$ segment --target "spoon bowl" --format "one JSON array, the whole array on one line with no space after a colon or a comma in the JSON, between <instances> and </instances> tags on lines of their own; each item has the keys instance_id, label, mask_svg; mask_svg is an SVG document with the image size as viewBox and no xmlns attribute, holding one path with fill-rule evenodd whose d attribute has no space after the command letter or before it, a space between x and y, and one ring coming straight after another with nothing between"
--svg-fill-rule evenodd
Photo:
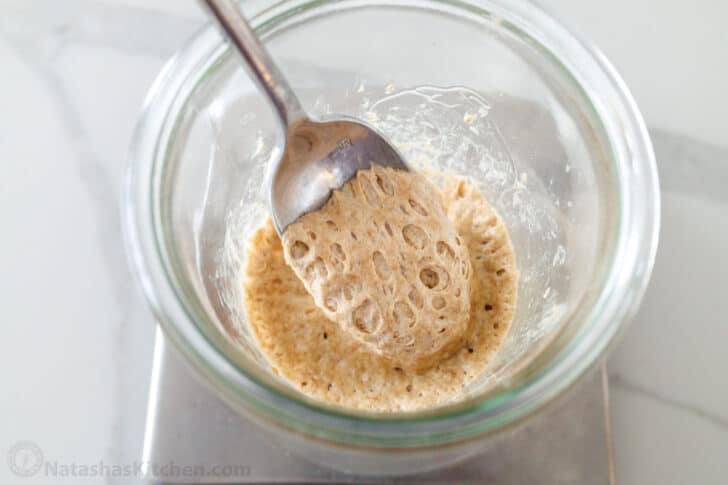
<instances>
[{"instance_id":1,"label":"spoon bowl","mask_svg":"<svg viewBox=\"0 0 728 485\"><path fill-rule=\"evenodd\" d=\"M326 121L315 121L305 118L290 126L286 138L286 144L281 158L273 167L269 190L269 205L273 222L278 233L282 234L286 227L306 213L319 209L329 198L332 190L340 188L356 175L358 170L378 165L404 170L409 170L401 156L391 144L372 128L355 119L342 117Z\"/></svg>"}]
</instances>

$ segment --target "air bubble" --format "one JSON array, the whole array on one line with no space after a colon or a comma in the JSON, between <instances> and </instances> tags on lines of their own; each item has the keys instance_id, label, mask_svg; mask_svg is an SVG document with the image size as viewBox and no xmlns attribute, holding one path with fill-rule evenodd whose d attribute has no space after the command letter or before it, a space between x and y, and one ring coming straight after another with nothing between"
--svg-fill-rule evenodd
<instances>
[{"instance_id":1,"label":"air bubble","mask_svg":"<svg viewBox=\"0 0 728 485\"><path fill-rule=\"evenodd\" d=\"M446 303L445 299L439 296L437 296L432 299L432 305L434 309L439 310L443 309L446 305Z\"/></svg>"},{"instance_id":2,"label":"air bubble","mask_svg":"<svg viewBox=\"0 0 728 485\"><path fill-rule=\"evenodd\" d=\"M307 254L309 250L309 246L302 241L298 240L293 243L290 249L290 254L293 259L299 259L303 257Z\"/></svg>"},{"instance_id":3,"label":"air bubble","mask_svg":"<svg viewBox=\"0 0 728 485\"><path fill-rule=\"evenodd\" d=\"M336 312L338 305L336 299L330 296L329 296L325 298L324 306L328 309L328 310L332 312Z\"/></svg>"},{"instance_id":4,"label":"air bubble","mask_svg":"<svg viewBox=\"0 0 728 485\"><path fill-rule=\"evenodd\" d=\"M413 199L409 199L408 202L413 211L422 216L425 217L429 214L428 213L427 211L420 203Z\"/></svg>"},{"instance_id":5,"label":"air bubble","mask_svg":"<svg viewBox=\"0 0 728 485\"><path fill-rule=\"evenodd\" d=\"M404 263L400 261L399 264L400 273L406 280L408 277L408 273L407 268Z\"/></svg>"},{"instance_id":6,"label":"air bubble","mask_svg":"<svg viewBox=\"0 0 728 485\"><path fill-rule=\"evenodd\" d=\"M361 291L362 287L361 283L354 277L350 275L347 275L333 283L329 287L331 292L340 295L344 300L349 301L353 300L355 295Z\"/></svg>"},{"instance_id":7,"label":"air bubble","mask_svg":"<svg viewBox=\"0 0 728 485\"><path fill-rule=\"evenodd\" d=\"M394 308L393 315L396 322L400 325L406 325L409 327L413 326L415 322L415 315L413 311L410 306L406 303L401 301L395 302Z\"/></svg>"},{"instance_id":8,"label":"air bubble","mask_svg":"<svg viewBox=\"0 0 728 485\"><path fill-rule=\"evenodd\" d=\"M369 334L373 333L377 330L381 323L381 318L377 306L369 299L365 299L352 313L353 324L361 332Z\"/></svg>"},{"instance_id":9,"label":"air bubble","mask_svg":"<svg viewBox=\"0 0 728 485\"><path fill-rule=\"evenodd\" d=\"M437 253L446 260L451 263L455 260L455 255L453 250L446 242L442 241L438 241L436 247Z\"/></svg>"},{"instance_id":10,"label":"air bubble","mask_svg":"<svg viewBox=\"0 0 728 485\"><path fill-rule=\"evenodd\" d=\"M305 272L305 277L309 282L313 282L320 278L324 278L328 275L328 271L325 264L322 259L322 258L318 257L306 267Z\"/></svg>"},{"instance_id":11,"label":"air bubble","mask_svg":"<svg viewBox=\"0 0 728 485\"><path fill-rule=\"evenodd\" d=\"M416 307L421 309L424 305L424 301L422 297L416 288L412 287L409 293L408 294L408 298L415 306Z\"/></svg>"},{"instance_id":12,"label":"air bubble","mask_svg":"<svg viewBox=\"0 0 728 485\"><path fill-rule=\"evenodd\" d=\"M385 280L389 278L391 274L391 271L389 267L383 254L379 251L375 251L372 255L372 259L374 267L376 273L381 279Z\"/></svg>"},{"instance_id":13,"label":"air bubble","mask_svg":"<svg viewBox=\"0 0 728 485\"><path fill-rule=\"evenodd\" d=\"M437 273L431 269L427 268L420 271L420 279L425 286L431 289L437 286L439 282L439 277Z\"/></svg>"},{"instance_id":14,"label":"air bubble","mask_svg":"<svg viewBox=\"0 0 728 485\"><path fill-rule=\"evenodd\" d=\"M419 250L424 249L427 241L427 236L424 230L418 226L411 224L407 224L402 230L403 237L406 243L412 247Z\"/></svg>"},{"instance_id":15,"label":"air bubble","mask_svg":"<svg viewBox=\"0 0 728 485\"><path fill-rule=\"evenodd\" d=\"M467 261L462 261L461 264L461 275L466 279L469 275L470 269L469 265ZM475 258L477 259L482 259L482 255L480 255Z\"/></svg>"},{"instance_id":16,"label":"air bubble","mask_svg":"<svg viewBox=\"0 0 728 485\"><path fill-rule=\"evenodd\" d=\"M389 180L381 175L377 174L376 177L376 182L379 187L383 193L389 196L394 195L394 191L392 186Z\"/></svg>"},{"instance_id":17,"label":"air bubble","mask_svg":"<svg viewBox=\"0 0 728 485\"><path fill-rule=\"evenodd\" d=\"M365 176L361 175L357 178L359 178L359 182L360 188L370 206L375 207L379 206L379 199L377 194L368 179Z\"/></svg>"},{"instance_id":18,"label":"air bubble","mask_svg":"<svg viewBox=\"0 0 728 485\"><path fill-rule=\"evenodd\" d=\"M346 255L341 245L337 243L333 243L330 247L331 254L332 258L332 264L337 271L341 272L344 268L344 262L346 259Z\"/></svg>"},{"instance_id":19,"label":"air bubble","mask_svg":"<svg viewBox=\"0 0 728 485\"><path fill-rule=\"evenodd\" d=\"M449 284L449 275L445 269L437 265L431 265L421 269L419 276L421 281L427 288L437 290L444 290Z\"/></svg>"},{"instance_id":20,"label":"air bubble","mask_svg":"<svg viewBox=\"0 0 728 485\"><path fill-rule=\"evenodd\" d=\"M414 345L415 339L412 335L405 335L398 337L396 340L398 344L402 346L409 347Z\"/></svg>"}]
</instances>

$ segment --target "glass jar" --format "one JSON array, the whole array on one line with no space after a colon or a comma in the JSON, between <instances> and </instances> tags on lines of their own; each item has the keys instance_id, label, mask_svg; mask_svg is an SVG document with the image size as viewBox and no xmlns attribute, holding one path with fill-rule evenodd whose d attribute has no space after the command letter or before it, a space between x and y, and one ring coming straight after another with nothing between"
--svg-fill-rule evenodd
<instances>
[{"instance_id":1,"label":"glass jar","mask_svg":"<svg viewBox=\"0 0 728 485\"><path fill-rule=\"evenodd\" d=\"M276 127L268 107L217 32L209 26L168 63L151 88L132 145L125 191L125 233L134 267L162 328L202 377L234 409L256 421L271 435L312 459L349 471L375 474L420 472L460 460L495 442L497 437L540 411L594 366L638 307L649 277L657 246L659 222L659 188L653 152L644 123L625 85L601 54L572 35L537 6L514 0L403 0L281 1L256 0L244 3L245 12L308 109L317 114L330 112L385 119L377 109L410 109L412 124L432 122L418 110L417 95L450 106L437 93L457 96L466 116L478 115L482 123L470 132L468 142L442 146L435 162L450 160L447 169L471 178L503 218L511 234L520 273L518 302L513 323L490 369L458 399L426 411L386 414L353 411L311 400L275 376L254 345L242 311L238 311L240 251L247 235L265 208L265 161L276 155ZM389 132L408 157L418 155L417 147L406 147L407 131ZM474 97L483 112L466 113Z\"/></svg>"}]
</instances>

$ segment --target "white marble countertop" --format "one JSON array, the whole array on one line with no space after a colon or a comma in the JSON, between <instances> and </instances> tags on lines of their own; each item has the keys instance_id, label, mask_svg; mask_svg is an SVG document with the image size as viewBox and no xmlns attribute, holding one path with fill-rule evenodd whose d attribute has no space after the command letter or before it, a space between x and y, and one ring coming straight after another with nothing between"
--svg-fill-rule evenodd
<instances>
[{"instance_id":1,"label":"white marble countertop","mask_svg":"<svg viewBox=\"0 0 728 485\"><path fill-rule=\"evenodd\" d=\"M119 223L119 192L129 140L145 92L165 61L204 21L194 0L0 0L0 221L0 300L3 310L0 376L6 384L0 404L0 450L4 453L19 440L38 442L47 458L69 463L130 462L140 457L155 324L127 270ZM715 0L695 0L688 7L678 0L594 2L555 0L546 3L563 21L599 45L628 82L653 132L661 172L663 163L678 164L664 183L662 244L650 289L638 317L609 360L618 483L726 483L728 479L728 303L728 263L723 254L728 243L725 196L728 168L728 95L728 46L724 39L724 20L728 15L728 4ZM704 195L688 191L685 184L702 182L695 166L713 170ZM14 483L19 480L4 464L0 466L0 483ZM47 477L36 477L27 483L51 482Z\"/></svg>"}]
</instances>

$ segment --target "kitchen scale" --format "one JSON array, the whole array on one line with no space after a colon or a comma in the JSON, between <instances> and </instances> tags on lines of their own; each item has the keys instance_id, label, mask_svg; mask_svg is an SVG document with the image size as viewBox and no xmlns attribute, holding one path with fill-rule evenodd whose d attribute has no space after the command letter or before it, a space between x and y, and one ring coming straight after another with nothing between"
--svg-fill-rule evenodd
<instances>
[{"instance_id":1,"label":"kitchen scale","mask_svg":"<svg viewBox=\"0 0 728 485\"><path fill-rule=\"evenodd\" d=\"M200 483L217 484L248 483L295 483L318 484L341 483L406 483L429 484L451 483L520 484L557 484L606 485L614 483L606 368L602 366L544 412L532 418L521 428L486 452L453 467L406 477L377 478L349 475L308 461L269 441L266 434L255 424L234 412L205 386L161 331L157 328L142 461L168 467L158 469L156 476L148 476L146 482L152 484Z\"/></svg>"},{"instance_id":2,"label":"kitchen scale","mask_svg":"<svg viewBox=\"0 0 728 485\"><path fill-rule=\"evenodd\" d=\"M203 385L157 329L143 455L145 461L162 464L173 463L180 467L200 464L242 467L238 476L148 477L147 483L322 483L416 483L420 484L473 483L518 485L571 483L583 485L615 484L615 475L609 409L609 387L604 364L568 393L489 450L458 465L425 474L380 479L348 475L310 462L269 442L256 426L232 411ZM650 324L656 318L666 324L659 311L665 298L674 298L673 283L660 280L660 274L680 261L687 267L705 268L707 259L721 257L728 231L715 224L715 215L728 209L726 161L728 154L725 150L684 137L653 130L652 135L657 157L663 199L661 240L655 275L635 324ZM681 288L683 299L704 304L703 285L688 285ZM702 251L694 252L693 233L706 239ZM720 285L720 274L704 284Z\"/></svg>"}]
</instances>

